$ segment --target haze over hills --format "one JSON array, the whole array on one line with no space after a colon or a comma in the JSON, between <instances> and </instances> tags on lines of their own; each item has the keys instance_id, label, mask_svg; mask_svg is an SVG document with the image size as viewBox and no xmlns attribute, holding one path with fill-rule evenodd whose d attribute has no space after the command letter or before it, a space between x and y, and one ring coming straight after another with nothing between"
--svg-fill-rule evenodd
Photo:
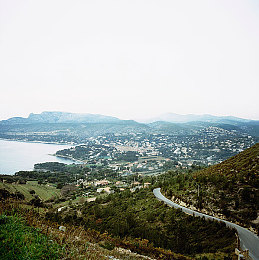
<instances>
[{"instance_id":1,"label":"haze over hills","mask_svg":"<svg viewBox=\"0 0 259 260\"><path fill-rule=\"evenodd\" d=\"M7 135L1 135L7 133L13 135L22 134L26 133L27 134L39 132L63 131L62 134L82 136L88 136L112 133L140 133L180 135L191 135L198 134L204 129L210 127L216 127L225 131L234 131L238 133L243 133L258 137L259 135L259 121L245 119L229 116L221 117L210 115L182 115L170 113L162 115L161 117L154 118L148 123L143 123L132 120L124 120L114 117L97 114L60 112L43 112L39 114L35 114L31 113L28 118L16 117L0 121L0 133L2 138L9 138Z\"/></svg>"},{"instance_id":2,"label":"haze over hills","mask_svg":"<svg viewBox=\"0 0 259 260\"><path fill-rule=\"evenodd\" d=\"M0 122L5 123L106 123L110 122L117 123L120 121L129 121L127 120L122 120L116 117L103 115L99 114L81 113L76 113L53 111L45 111L39 114L31 113L28 118L18 117L13 117L9 119L0 121ZM256 122L256 120L252 120L230 116L216 116L208 114L201 115L189 114L184 115L173 113L166 113L159 116L140 120L136 119L135 121L141 123L151 123L163 121L173 123L185 123L197 121L201 122L216 123L228 123L241 122L245 123L250 122Z\"/></svg>"},{"instance_id":3,"label":"haze over hills","mask_svg":"<svg viewBox=\"0 0 259 260\"><path fill-rule=\"evenodd\" d=\"M0 121L3 123L8 123L6 124L13 123L100 123L117 122L121 120L115 117L107 116L97 114L81 113L58 112L53 112L45 111L40 114L36 114L32 113L28 116L28 118L17 117L9 118L11 119Z\"/></svg>"},{"instance_id":4,"label":"haze over hills","mask_svg":"<svg viewBox=\"0 0 259 260\"><path fill-rule=\"evenodd\" d=\"M175 123L185 123L195 121L207 122L216 123L227 123L235 121L240 122L247 122L252 121L252 120L240 118L232 116L216 116L208 114L201 115L189 114L184 115L173 113L166 113L159 116L140 120L136 120L136 121L144 123L150 123L159 121L163 121Z\"/></svg>"}]
</instances>

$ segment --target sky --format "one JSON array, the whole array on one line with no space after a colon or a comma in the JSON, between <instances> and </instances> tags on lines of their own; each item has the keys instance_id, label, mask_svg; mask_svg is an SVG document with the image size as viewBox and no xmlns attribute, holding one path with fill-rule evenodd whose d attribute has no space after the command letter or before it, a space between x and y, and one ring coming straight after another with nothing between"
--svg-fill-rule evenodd
<instances>
[{"instance_id":1,"label":"sky","mask_svg":"<svg viewBox=\"0 0 259 260\"><path fill-rule=\"evenodd\" d=\"M43 111L62 111L80 113L90 113L116 116L122 119L135 119L152 117L164 113L228 115L259 120L259 0L195 0L127 0L46 0L42 1L12 0L0 0L0 120L16 116L26 117L31 113L39 113Z\"/></svg>"}]
</instances>

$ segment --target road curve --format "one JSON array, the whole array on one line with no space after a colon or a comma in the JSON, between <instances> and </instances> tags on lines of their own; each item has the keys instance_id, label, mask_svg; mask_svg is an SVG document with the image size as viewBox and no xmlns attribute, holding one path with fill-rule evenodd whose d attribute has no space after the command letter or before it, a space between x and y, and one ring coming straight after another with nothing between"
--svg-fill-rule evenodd
<instances>
[{"instance_id":1,"label":"road curve","mask_svg":"<svg viewBox=\"0 0 259 260\"><path fill-rule=\"evenodd\" d=\"M155 188L153 192L157 199L158 199L175 208L181 209L184 213L193 215L201 217L205 217L205 219L208 219L220 221L226 223L227 227L235 228L238 234L240 241L240 245L243 250L249 249L249 255L252 259L257 260L259 260L259 237L250 231L236 224L211 216L195 211L179 205L168 199L160 193L160 188Z\"/></svg>"}]
</instances>

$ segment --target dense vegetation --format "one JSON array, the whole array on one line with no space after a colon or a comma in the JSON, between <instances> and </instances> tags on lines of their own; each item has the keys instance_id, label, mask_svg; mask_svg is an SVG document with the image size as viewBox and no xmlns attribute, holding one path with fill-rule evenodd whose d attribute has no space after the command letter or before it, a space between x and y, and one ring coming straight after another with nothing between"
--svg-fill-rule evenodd
<instances>
[{"instance_id":1,"label":"dense vegetation","mask_svg":"<svg viewBox=\"0 0 259 260\"><path fill-rule=\"evenodd\" d=\"M148 243L155 246L171 250L175 252L187 255L194 255L209 252L224 252L230 256L234 249L235 236L233 230L226 228L225 224L211 221L205 221L202 219L186 215L180 211L169 207L158 201L154 196L151 190L142 189L133 193L129 191L119 192L105 197L99 198L94 202L86 203L83 207L70 209L61 213L52 212L47 213L47 218L58 220L62 223L72 223L76 225L82 224L87 228L95 229L101 232L107 232L120 239L130 238L137 238L146 239Z\"/></svg>"},{"instance_id":2,"label":"dense vegetation","mask_svg":"<svg viewBox=\"0 0 259 260\"><path fill-rule=\"evenodd\" d=\"M69 174L66 172L53 172L47 171L49 172L37 171L20 171L18 172L14 175L21 178L24 180L37 180L42 182L59 183L68 183L74 181L75 178L74 178L73 174Z\"/></svg>"},{"instance_id":3,"label":"dense vegetation","mask_svg":"<svg viewBox=\"0 0 259 260\"><path fill-rule=\"evenodd\" d=\"M92 146L90 145L80 145L68 149L64 149L56 152L57 157L58 156L72 158L78 160L85 160L89 159L89 155L91 154L92 150ZM101 157L106 157L109 152L113 150L112 149L108 147L101 145L95 145L95 151L99 153Z\"/></svg>"},{"instance_id":4,"label":"dense vegetation","mask_svg":"<svg viewBox=\"0 0 259 260\"><path fill-rule=\"evenodd\" d=\"M148 258L144 256L133 252L132 251L151 256L157 259L183 260L191 258L160 248L156 248L145 240L137 239L116 239L111 237L107 232L101 233L88 227L73 223L68 223L64 226L59 226L56 220L44 217L47 208L41 213L32 206L29 210L22 200L18 201L10 197L8 198L1 198L0 203L0 253L1 259L9 260L14 259L85 259L93 260L108 259L125 259L129 260L144 259Z\"/></svg>"},{"instance_id":5,"label":"dense vegetation","mask_svg":"<svg viewBox=\"0 0 259 260\"><path fill-rule=\"evenodd\" d=\"M42 180L47 177L47 180L53 183L64 183L62 184L70 183L76 180L81 179L86 179L86 175L88 181L97 180L103 179L104 177L108 179L119 175L113 170L109 168L93 166L89 166L77 164L67 165L62 163L54 162L47 162L45 163L38 163L33 167L38 171L28 172L19 172L14 175L19 176L25 178L33 178Z\"/></svg>"},{"instance_id":6,"label":"dense vegetation","mask_svg":"<svg viewBox=\"0 0 259 260\"><path fill-rule=\"evenodd\" d=\"M52 183L56 184L60 183L63 185L72 183L79 179L84 179L86 174L90 172L90 168L85 166L73 164L71 165L67 165L62 163L54 162L48 162L44 163L35 164L35 171L22 171L16 172L14 176L8 175L0 175L0 181L4 181L8 183L17 183L24 184L28 181L38 181L40 184L45 183ZM98 176L98 171L97 174Z\"/></svg>"}]
</instances>

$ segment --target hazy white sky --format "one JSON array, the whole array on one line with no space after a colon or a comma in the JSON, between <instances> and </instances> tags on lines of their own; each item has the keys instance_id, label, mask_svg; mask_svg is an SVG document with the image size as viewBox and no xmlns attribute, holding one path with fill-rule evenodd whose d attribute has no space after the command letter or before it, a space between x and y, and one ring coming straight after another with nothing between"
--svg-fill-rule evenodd
<instances>
[{"instance_id":1,"label":"hazy white sky","mask_svg":"<svg viewBox=\"0 0 259 260\"><path fill-rule=\"evenodd\" d=\"M147 117L168 112L184 114L192 113L199 114L231 115L259 120L259 0L208 0L204 1L148 0L43 0L16 0L0 0L0 119L16 116L28 116L29 112L39 113L43 111L60 111L103 114L117 116L125 119Z\"/></svg>"}]
</instances>

